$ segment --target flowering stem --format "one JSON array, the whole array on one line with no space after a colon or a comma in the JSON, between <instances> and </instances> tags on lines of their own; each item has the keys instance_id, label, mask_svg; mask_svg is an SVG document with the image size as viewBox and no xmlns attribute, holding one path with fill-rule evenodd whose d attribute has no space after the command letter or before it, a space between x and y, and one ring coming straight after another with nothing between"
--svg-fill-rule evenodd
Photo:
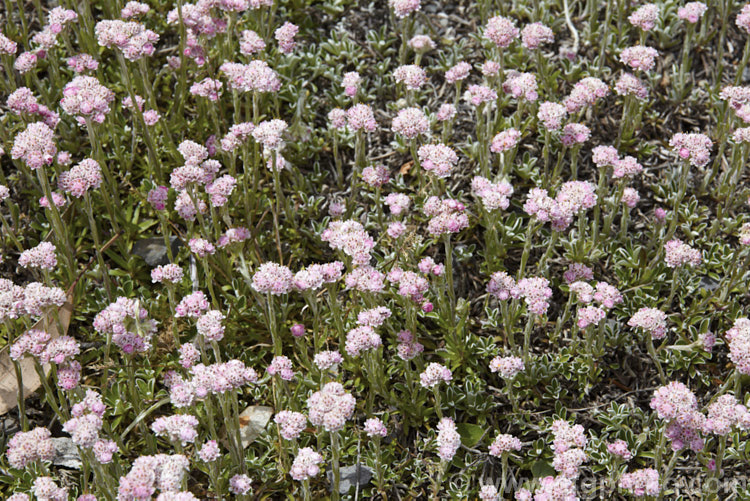
<instances>
[{"instance_id":1,"label":"flowering stem","mask_svg":"<svg viewBox=\"0 0 750 501\"><path fill-rule=\"evenodd\" d=\"M601 74L605 65L605 50L608 45L609 40L609 32L612 14L612 5L616 2L612 1L607 1L606 6L605 21L600 40L600 49L598 63L598 73Z\"/></svg>"},{"instance_id":2,"label":"flowering stem","mask_svg":"<svg viewBox=\"0 0 750 501\"><path fill-rule=\"evenodd\" d=\"M274 225L275 231L277 249L279 256L279 264L283 265L283 256L281 248L280 228L278 219L280 214L282 214L281 207L283 199L283 191L281 187L280 174L277 165L277 152L274 150L272 154L272 165L275 193L276 194L275 207L272 203ZM293 217L288 211L286 215Z\"/></svg>"},{"instance_id":3,"label":"flowering stem","mask_svg":"<svg viewBox=\"0 0 750 501\"><path fill-rule=\"evenodd\" d=\"M680 450L674 450L671 458L662 477L661 483L666 489L666 486L679 456ZM661 489L657 498L657 501L661 500L663 496L664 489Z\"/></svg>"},{"instance_id":4,"label":"flowering stem","mask_svg":"<svg viewBox=\"0 0 750 501\"><path fill-rule=\"evenodd\" d=\"M340 155L339 150L338 139L338 135L335 130L332 132L333 140L333 151L334 159L337 175L339 189L343 189L344 181L344 177Z\"/></svg>"},{"instance_id":5,"label":"flowering stem","mask_svg":"<svg viewBox=\"0 0 750 501\"><path fill-rule=\"evenodd\" d=\"M136 96L131 80L128 67L122 54L118 50L117 55L121 70L121 74L132 102L132 112L136 118L146 144L148 153L150 173L150 177L155 177L159 183L162 179L161 165L158 161L154 144L144 120L142 112L137 103Z\"/></svg>"},{"instance_id":6,"label":"flowering stem","mask_svg":"<svg viewBox=\"0 0 750 501\"><path fill-rule=\"evenodd\" d=\"M743 53L743 57L738 68L737 67L737 72L735 77L735 81L734 85L739 86L742 80L744 71L748 63L748 59L750 59L750 38L748 38L745 45Z\"/></svg>"},{"instance_id":7,"label":"flowering stem","mask_svg":"<svg viewBox=\"0 0 750 501\"><path fill-rule=\"evenodd\" d=\"M331 499L333 501L338 501L339 497L340 474L339 463L340 453L338 440L339 441L338 431L330 431L332 460L331 465L333 477Z\"/></svg>"},{"instance_id":8,"label":"flowering stem","mask_svg":"<svg viewBox=\"0 0 750 501\"><path fill-rule=\"evenodd\" d=\"M687 27L687 31L684 42L680 67L678 77L677 88L679 95L678 97L681 97L684 91L686 80L686 76L690 68L690 64L691 60L690 55L690 45L694 32L694 24L688 22Z\"/></svg>"},{"instance_id":9,"label":"flowering stem","mask_svg":"<svg viewBox=\"0 0 750 501\"><path fill-rule=\"evenodd\" d=\"M540 226L534 224L534 223L531 219L527 224L527 231L525 237L524 247L518 272L517 277L517 281L523 276L527 262L529 258L531 252L532 246L532 236Z\"/></svg>"},{"instance_id":10,"label":"flowering stem","mask_svg":"<svg viewBox=\"0 0 750 501\"><path fill-rule=\"evenodd\" d=\"M439 390L437 385L436 385L432 387L433 394L435 398L435 407L436 413L439 419L443 419L442 406L441 399Z\"/></svg>"},{"instance_id":11,"label":"flowering stem","mask_svg":"<svg viewBox=\"0 0 750 501\"><path fill-rule=\"evenodd\" d=\"M450 311L449 309L450 316L451 336L453 336L455 340L458 349L462 352L462 344L456 331L456 296L454 286L452 257L452 247L449 233L444 236L445 254L445 274L447 283Z\"/></svg>"},{"instance_id":12,"label":"flowering stem","mask_svg":"<svg viewBox=\"0 0 750 501\"><path fill-rule=\"evenodd\" d=\"M38 179L42 187L43 192L48 202L48 210L51 215L51 225L57 238L58 244L63 250L68 264L68 271L71 278L73 272L76 268L73 256L73 249L67 237L68 233L66 231L58 209L53 200L50 185L46 173L41 167L36 170Z\"/></svg>"},{"instance_id":13,"label":"flowering stem","mask_svg":"<svg viewBox=\"0 0 750 501\"><path fill-rule=\"evenodd\" d=\"M545 253L540 260L538 266L540 270L544 268L546 262L552 254L556 243L559 237L559 232L553 230L549 240L547 248Z\"/></svg>"},{"instance_id":14,"label":"flowering stem","mask_svg":"<svg viewBox=\"0 0 750 501\"><path fill-rule=\"evenodd\" d=\"M625 186L625 182L620 182L616 191L614 199L612 203L609 207L609 212L605 218L604 223L603 232L605 236L609 236L611 231L611 227L615 216L617 212L617 209L620 205L624 191ZM601 204L601 197L599 200Z\"/></svg>"},{"instance_id":15,"label":"flowering stem","mask_svg":"<svg viewBox=\"0 0 750 501\"><path fill-rule=\"evenodd\" d=\"M271 333L274 350L274 355L279 357L282 353L282 346L278 337L275 312L273 306L273 300L270 293L266 293L267 322L268 320L269 330Z\"/></svg>"},{"instance_id":16,"label":"flowering stem","mask_svg":"<svg viewBox=\"0 0 750 501\"><path fill-rule=\"evenodd\" d=\"M673 207L672 220L664 240L667 241L671 240L676 230L678 222L678 209L684 197L687 187L688 177L690 168L688 163L683 162L681 166L681 173L679 182L678 191Z\"/></svg>"},{"instance_id":17,"label":"flowering stem","mask_svg":"<svg viewBox=\"0 0 750 501\"><path fill-rule=\"evenodd\" d=\"M303 500L306 501L312 501L312 495L311 495L309 479L305 478L302 482Z\"/></svg>"},{"instance_id":18,"label":"flowering stem","mask_svg":"<svg viewBox=\"0 0 750 501\"><path fill-rule=\"evenodd\" d=\"M95 246L95 252L99 266L109 302L113 302L112 287L109 277L109 272L102 255L101 249L101 245L96 221L94 217L90 196L87 190L84 195L85 206Z\"/></svg>"},{"instance_id":19,"label":"flowering stem","mask_svg":"<svg viewBox=\"0 0 750 501\"><path fill-rule=\"evenodd\" d=\"M623 214L621 220L621 224L619 236L620 240L624 240L627 235L628 225L630 212L630 208L626 205L623 209Z\"/></svg>"},{"instance_id":20,"label":"flowering stem","mask_svg":"<svg viewBox=\"0 0 750 501\"><path fill-rule=\"evenodd\" d=\"M17 385L17 397L19 417L19 421L22 431L27 431L29 427L28 420L26 413L23 381L23 377L20 365L17 361L13 360L14 367Z\"/></svg>"},{"instance_id":21,"label":"flowering stem","mask_svg":"<svg viewBox=\"0 0 750 501\"><path fill-rule=\"evenodd\" d=\"M508 469L508 453L503 453L501 457L502 472L501 475L501 484L499 492L501 497L505 492L506 485L507 481Z\"/></svg>"},{"instance_id":22,"label":"flowering stem","mask_svg":"<svg viewBox=\"0 0 750 501\"><path fill-rule=\"evenodd\" d=\"M597 244L599 235L599 221L601 210L601 204L605 190L605 186L609 172L605 169L599 169L599 177L597 191L597 202L594 208L594 215L592 223L593 227L592 234L592 238L595 245Z\"/></svg>"},{"instance_id":23,"label":"flowering stem","mask_svg":"<svg viewBox=\"0 0 750 501\"><path fill-rule=\"evenodd\" d=\"M646 334L648 338L647 348L649 354L653 360L656 366L659 373L660 380L662 385L666 385L666 377L660 362L657 355L654 345L652 335Z\"/></svg>"},{"instance_id":24,"label":"flowering stem","mask_svg":"<svg viewBox=\"0 0 750 501\"><path fill-rule=\"evenodd\" d=\"M534 319L535 319L533 314L529 314L526 325L524 331L524 350L523 354L524 360L524 364L528 367L530 363L530 347L531 333L534 323Z\"/></svg>"}]
</instances>

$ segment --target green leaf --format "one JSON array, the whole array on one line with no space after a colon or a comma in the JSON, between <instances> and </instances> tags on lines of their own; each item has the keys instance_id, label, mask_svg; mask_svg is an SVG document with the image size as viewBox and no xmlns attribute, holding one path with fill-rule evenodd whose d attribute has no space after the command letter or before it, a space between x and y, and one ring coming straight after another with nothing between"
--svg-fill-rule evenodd
<instances>
[{"instance_id":1,"label":"green leaf","mask_svg":"<svg viewBox=\"0 0 750 501\"><path fill-rule=\"evenodd\" d=\"M484 429L478 425L467 423L457 423L457 431L459 432L463 444L468 447L474 447L481 439L484 434Z\"/></svg>"},{"instance_id":2,"label":"green leaf","mask_svg":"<svg viewBox=\"0 0 750 501\"><path fill-rule=\"evenodd\" d=\"M531 468L532 473L535 478L543 478L549 476L555 476L556 472L552 466L548 463L544 461L539 460L539 461L534 462Z\"/></svg>"}]
</instances>

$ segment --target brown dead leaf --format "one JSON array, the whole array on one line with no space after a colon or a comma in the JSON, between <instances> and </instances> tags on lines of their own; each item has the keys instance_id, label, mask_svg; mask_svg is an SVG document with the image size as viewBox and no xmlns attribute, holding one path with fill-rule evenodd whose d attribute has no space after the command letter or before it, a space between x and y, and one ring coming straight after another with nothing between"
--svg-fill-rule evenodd
<instances>
[{"instance_id":1,"label":"brown dead leaf","mask_svg":"<svg viewBox=\"0 0 750 501\"><path fill-rule=\"evenodd\" d=\"M410 171L414 164L413 160L405 163L400 167L399 172L402 175L408 175L409 171Z\"/></svg>"},{"instance_id":2,"label":"brown dead leaf","mask_svg":"<svg viewBox=\"0 0 750 501\"><path fill-rule=\"evenodd\" d=\"M9 353L11 345L7 345L0 352L0 416L15 408L18 404L17 399L18 388L14 365ZM23 393L26 397L37 390L42 385L35 368L34 359L25 356L19 363L21 367L23 382ZM72 290L68 294L66 303L58 311L64 332L59 334L53 314L48 314L47 321L49 325L47 331L52 339L67 334L73 310L72 299ZM44 324L44 319L40 319L31 329L41 329ZM44 367L45 375L49 370L48 363Z\"/></svg>"}]
</instances>

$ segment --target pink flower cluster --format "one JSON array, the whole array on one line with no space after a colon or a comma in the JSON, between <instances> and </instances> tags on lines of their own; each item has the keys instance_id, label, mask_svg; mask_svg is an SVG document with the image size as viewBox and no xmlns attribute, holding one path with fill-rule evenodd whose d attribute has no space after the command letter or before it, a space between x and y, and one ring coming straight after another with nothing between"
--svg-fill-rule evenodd
<instances>
[{"instance_id":1,"label":"pink flower cluster","mask_svg":"<svg viewBox=\"0 0 750 501\"><path fill-rule=\"evenodd\" d=\"M375 166L366 167L362 172L362 177L366 184L372 187L380 188L390 181L390 177L388 169L383 165L377 165Z\"/></svg>"},{"instance_id":2,"label":"pink flower cluster","mask_svg":"<svg viewBox=\"0 0 750 501\"><path fill-rule=\"evenodd\" d=\"M520 73L514 70L510 70L507 74L506 79L502 86L504 92L519 100L524 99L531 102L535 102L538 98L538 86L535 75L531 73Z\"/></svg>"},{"instance_id":3,"label":"pink flower cluster","mask_svg":"<svg viewBox=\"0 0 750 501\"><path fill-rule=\"evenodd\" d=\"M252 285L253 289L260 293L265 294L279 295L289 293L292 289L293 273L288 267L271 262L266 262L261 265L252 277Z\"/></svg>"},{"instance_id":4,"label":"pink flower cluster","mask_svg":"<svg viewBox=\"0 0 750 501\"><path fill-rule=\"evenodd\" d=\"M421 146L418 151L418 154L421 166L429 173L439 178L444 178L450 175L458 162L458 156L454 150L444 144L441 143L437 144L430 144Z\"/></svg>"},{"instance_id":5,"label":"pink flower cluster","mask_svg":"<svg viewBox=\"0 0 750 501\"><path fill-rule=\"evenodd\" d=\"M180 282L183 277L183 270L179 265L173 264L159 265L151 271L152 282L157 283L166 282L172 284Z\"/></svg>"},{"instance_id":6,"label":"pink flower cluster","mask_svg":"<svg viewBox=\"0 0 750 501\"><path fill-rule=\"evenodd\" d=\"M455 422L450 418L445 417L440 420L437 426L438 433L437 437L438 455L442 461L451 461L461 444L461 439L456 427Z\"/></svg>"},{"instance_id":7,"label":"pink flower cluster","mask_svg":"<svg viewBox=\"0 0 750 501\"><path fill-rule=\"evenodd\" d=\"M581 465L587 461L588 457L584 450L587 443L583 427L580 425L571 425L567 422L563 420L555 420L552 425L552 430L554 438L552 447L554 451L553 466L561 475L567 478L574 479L578 477Z\"/></svg>"},{"instance_id":8,"label":"pink flower cluster","mask_svg":"<svg viewBox=\"0 0 750 501\"><path fill-rule=\"evenodd\" d=\"M426 116L422 110L416 107L410 107L398 111L397 116L393 119L392 126L392 130L396 133L401 135L408 140L412 140L429 132L429 122Z\"/></svg>"},{"instance_id":9,"label":"pink flower cluster","mask_svg":"<svg viewBox=\"0 0 750 501\"><path fill-rule=\"evenodd\" d=\"M139 301L119 296L116 301L97 314L93 323L95 330L101 334L111 334L113 342L117 345L127 354L149 351L150 347L150 341L156 330L156 323L148 318L147 310L141 307Z\"/></svg>"},{"instance_id":10,"label":"pink flower cluster","mask_svg":"<svg viewBox=\"0 0 750 501\"><path fill-rule=\"evenodd\" d=\"M151 428L156 435L166 437L173 443L180 443L184 447L189 443L193 443L198 436L197 429L199 422L195 416L188 414L176 414L169 416L163 416L158 418L152 423Z\"/></svg>"},{"instance_id":11,"label":"pink flower cluster","mask_svg":"<svg viewBox=\"0 0 750 501\"><path fill-rule=\"evenodd\" d=\"M307 417L302 413L284 410L277 413L274 417L274 422L278 425L280 435L287 440L293 440L297 438L306 427L307 423Z\"/></svg>"},{"instance_id":12,"label":"pink flower cluster","mask_svg":"<svg viewBox=\"0 0 750 501\"><path fill-rule=\"evenodd\" d=\"M567 147L572 147L585 143L590 137L590 130L586 125L578 123L569 123L564 126L560 139L563 145Z\"/></svg>"},{"instance_id":13,"label":"pink flower cluster","mask_svg":"<svg viewBox=\"0 0 750 501\"><path fill-rule=\"evenodd\" d=\"M260 52L266 48L266 43L255 31L249 30L243 30L240 34L240 38L239 42L240 46L240 53L244 55L249 56Z\"/></svg>"},{"instance_id":14,"label":"pink flower cluster","mask_svg":"<svg viewBox=\"0 0 750 501\"><path fill-rule=\"evenodd\" d=\"M658 51L653 48L640 45L625 48L620 55L620 61L624 64L635 70L648 71L652 70L655 64L655 60L658 55Z\"/></svg>"},{"instance_id":15,"label":"pink flower cluster","mask_svg":"<svg viewBox=\"0 0 750 501\"><path fill-rule=\"evenodd\" d=\"M519 31L514 21L508 18L500 16L496 16L489 19L484 30L484 36L500 48L507 48L519 35Z\"/></svg>"},{"instance_id":16,"label":"pink flower cluster","mask_svg":"<svg viewBox=\"0 0 750 501\"><path fill-rule=\"evenodd\" d=\"M125 58L131 61L135 61L144 57L153 55L155 49L154 45L159 39L159 35L152 31L147 29L140 23L132 21L112 20L105 20L97 23L95 27L95 32L99 45L109 48L116 47L121 50Z\"/></svg>"},{"instance_id":17,"label":"pink flower cluster","mask_svg":"<svg viewBox=\"0 0 750 501\"><path fill-rule=\"evenodd\" d=\"M90 190L99 188L102 181L102 176L101 169L97 161L89 158L83 160L78 164L66 172L61 173L58 179L58 187L63 191L77 198L84 196Z\"/></svg>"},{"instance_id":18,"label":"pink flower cluster","mask_svg":"<svg viewBox=\"0 0 750 501\"><path fill-rule=\"evenodd\" d=\"M481 176L477 176L472 179L471 186L473 195L481 199L486 210L491 211L499 209L506 210L510 203L509 199L512 195L514 191L512 186L507 181L500 181L496 183L492 183L487 179Z\"/></svg>"},{"instance_id":19,"label":"pink flower cluster","mask_svg":"<svg viewBox=\"0 0 750 501\"><path fill-rule=\"evenodd\" d=\"M497 153L501 153L509 150L515 147L521 139L521 132L514 128L510 128L495 135L492 140L490 147L490 151Z\"/></svg>"},{"instance_id":20,"label":"pink flower cluster","mask_svg":"<svg viewBox=\"0 0 750 501\"><path fill-rule=\"evenodd\" d=\"M549 44L554 43L554 33L551 28L539 22L526 25L521 31L521 37L523 46L531 50L537 49L543 44Z\"/></svg>"},{"instance_id":21,"label":"pink flower cluster","mask_svg":"<svg viewBox=\"0 0 750 501\"><path fill-rule=\"evenodd\" d=\"M750 414L746 406L739 403L737 399L734 395L725 394L720 396L712 403L708 407L708 415L703 427L703 432L725 436L731 431L733 427L738 427L744 430L750 429Z\"/></svg>"},{"instance_id":22,"label":"pink flower cluster","mask_svg":"<svg viewBox=\"0 0 750 501\"><path fill-rule=\"evenodd\" d=\"M275 356L266 369L267 373L272 376L278 375L282 380L291 381L294 377L294 373L291 360L285 356Z\"/></svg>"},{"instance_id":23,"label":"pink flower cluster","mask_svg":"<svg viewBox=\"0 0 750 501\"><path fill-rule=\"evenodd\" d=\"M311 423L317 426L322 426L327 432L335 432L344 428L346 421L350 418L354 411L356 400L351 394L346 392L341 384L337 382L331 382L324 385L320 391L314 393L308 398L307 403L309 410L309 419Z\"/></svg>"},{"instance_id":24,"label":"pink flower cluster","mask_svg":"<svg viewBox=\"0 0 750 501\"><path fill-rule=\"evenodd\" d=\"M677 151L680 158L689 161L691 165L698 167L703 167L708 163L710 156L710 151L713 144L710 138L704 134L692 133L676 133L670 140L670 147Z\"/></svg>"},{"instance_id":25,"label":"pink flower cluster","mask_svg":"<svg viewBox=\"0 0 750 501\"><path fill-rule=\"evenodd\" d=\"M444 78L447 83L452 84L459 82L467 78L471 71L471 65L464 61L460 61L448 70L445 73Z\"/></svg>"},{"instance_id":26,"label":"pink flower cluster","mask_svg":"<svg viewBox=\"0 0 750 501\"><path fill-rule=\"evenodd\" d=\"M618 483L619 487L627 491L637 497L652 496L657 496L661 489L659 481L659 472L651 468L646 468L637 470L633 472L623 473Z\"/></svg>"},{"instance_id":27,"label":"pink flower cluster","mask_svg":"<svg viewBox=\"0 0 750 501\"><path fill-rule=\"evenodd\" d=\"M279 44L279 49L282 53L287 54L293 52L297 44L294 38L299 33L299 27L289 22L285 22L282 26L277 29L274 33L275 38Z\"/></svg>"},{"instance_id":28,"label":"pink flower cluster","mask_svg":"<svg viewBox=\"0 0 750 501\"><path fill-rule=\"evenodd\" d=\"M404 84L407 89L412 90L417 90L423 86L427 81L427 75L425 70L416 65L403 65L396 68L393 73L393 76L397 83Z\"/></svg>"},{"instance_id":29,"label":"pink flower cluster","mask_svg":"<svg viewBox=\"0 0 750 501\"><path fill-rule=\"evenodd\" d=\"M686 21L692 24L697 23L707 10L706 4L702 2L688 2L682 7L678 8L678 18Z\"/></svg>"},{"instance_id":30,"label":"pink flower cluster","mask_svg":"<svg viewBox=\"0 0 750 501\"><path fill-rule=\"evenodd\" d=\"M12 112L21 115L37 115L53 130L59 122L59 114L51 110L46 106L38 102L31 90L26 87L20 87L9 95L6 103Z\"/></svg>"},{"instance_id":31,"label":"pink flower cluster","mask_svg":"<svg viewBox=\"0 0 750 501\"><path fill-rule=\"evenodd\" d=\"M180 490L183 480L189 469L190 462L186 456L158 454L153 456L141 456L135 459L130 471L124 476L120 477L117 495L118 501L140 501L144 499L150 499L158 490L162 492L176 492Z\"/></svg>"},{"instance_id":32,"label":"pink flower cluster","mask_svg":"<svg viewBox=\"0 0 750 501\"><path fill-rule=\"evenodd\" d=\"M343 362L343 357L339 352L335 351L323 351L316 354L314 358L314 363L321 371L325 371L330 369Z\"/></svg>"},{"instance_id":33,"label":"pink flower cluster","mask_svg":"<svg viewBox=\"0 0 750 501\"><path fill-rule=\"evenodd\" d=\"M497 436L489 447L489 454L496 457L500 457L505 454L509 454L510 452L522 450L522 443L518 438L508 434L499 434Z\"/></svg>"},{"instance_id":34,"label":"pink flower cluster","mask_svg":"<svg viewBox=\"0 0 750 501\"><path fill-rule=\"evenodd\" d=\"M431 218L428 223L428 233L433 236L437 236L452 233L457 233L469 226L468 216L465 212L465 207L461 202L451 199L440 200L437 196L432 196L426 200L423 207L423 211L425 215Z\"/></svg>"},{"instance_id":35,"label":"pink flower cluster","mask_svg":"<svg viewBox=\"0 0 750 501\"><path fill-rule=\"evenodd\" d=\"M320 472L320 465L323 461L323 457L318 453L309 447L304 447L299 450L294 460L290 469L290 474L294 480L302 481L307 480L318 475Z\"/></svg>"},{"instance_id":36,"label":"pink flower cluster","mask_svg":"<svg viewBox=\"0 0 750 501\"><path fill-rule=\"evenodd\" d=\"M304 269L299 271L294 275L293 282L294 289L301 292L318 289L324 284L334 283L341 278L344 266L343 262L337 261L324 264L313 264L308 266Z\"/></svg>"},{"instance_id":37,"label":"pink flower cluster","mask_svg":"<svg viewBox=\"0 0 750 501\"><path fill-rule=\"evenodd\" d=\"M198 334L202 336L209 342L220 341L224 336L225 327L221 324L225 317L219 310L209 310L199 317L196 323L196 327Z\"/></svg>"},{"instance_id":38,"label":"pink flower cluster","mask_svg":"<svg viewBox=\"0 0 750 501\"><path fill-rule=\"evenodd\" d=\"M641 328L650 333L653 339L662 339L666 336L667 328L667 314L655 308L642 307L632 316L628 322L628 326Z\"/></svg>"},{"instance_id":39,"label":"pink flower cluster","mask_svg":"<svg viewBox=\"0 0 750 501\"><path fill-rule=\"evenodd\" d=\"M699 412L697 400L693 392L680 382L672 382L656 389L649 405L657 414L659 418L668 422L664 432L666 437L670 439L674 450L681 450L686 444L694 451L702 450L704 442L697 432L703 428L706 419L704 415Z\"/></svg>"},{"instance_id":40,"label":"pink flower cluster","mask_svg":"<svg viewBox=\"0 0 750 501\"><path fill-rule=\"evenodd\" d=\"M21 132L15 137L11 153L11 157L16 160L21 159L32 171L45 166L52 164L57 152L54 136L54 132L48 125L43 122L35 122L30 124Z\"/></svg>"},{"instance_id":41,"label":"pink flower cluster","mask_svg":"<svg viewBox=\"0 0 750 501\"><path fill-rule=\"evenodd\" d=\"M464 98L474 106L479 106L485 103L491 103L497 101L498 97L497 92L493 89L489 87L481 85L470 85L465 94Z\"/></svg>"},{"instance_id":42,"label":"pink flower cluster","mask_svg":"<svg viewBox=\"0 0 750 501\"><path fill-rule=\"evenodd\" d=\"M402 19L411 13L419 10L420 6L420 0L389 0L389 6L393 9L395 14L398 18Z\"/></svg>"},{"instance_id":43,"label":"pink flower cluster","mask_svg":"<svg viewBox=\"0 0 750 501\"><path fill-rule=\"evenodd\" d=\"M348 127L353 131L364 130L368 132L372 132L376 130L377 126L372 109L370 106L363 104L356 104L346 111Z\"/></svg>"},{"instance_id":44,"label":"pink flower cluster","mask_svg":"<svg viewBox=\"0 0 750 501\"><path fill-rule=\"evenodd\" d=\"M628 73L623 73L618 79L615 85L615 90L618 95L623 96L633 95L640 100L646 100L649 92L648 87L632 74Z\"/></svg>"},{"instance_id":45,"label":"pink flower cluster","mask_svg":"<svg viewBox=\"0 0 750 501\"><path fill-rule=\"evenodd\" d=\"M563 184L555 199L551 199L545 189L533 188L528 195L523 209L530 215L543 222L552 221L552 228L556 231L561 231L567 228L573 220L574 216L580 211L589 209L595 206L597 201L596 187L592 183L584 181L571 181Z\"/></svg>"},{"instance_id":46,"label":"pink flower cluster","mask_svg":"<svg viewBox=\"0 0 750 501\"><path fill-rule=\"evenodd\" d=\"M348 331L346 338L345 349L348 355L357 358L362 352L376 349L382 345L382 340L379 334L376 333L373 327L369 326L360 326Z\"/></svg>"},{"instance_id":47,"label":"pink flower cluster","mask_svg":"<svg viewBox=\"0 0 750 501\"><path fill-rule=\"evenodd\" d=\"M587 77L576 83L571 92L564 100L563 103L569 113L576 113L588 106L593 106L597 99L605 98L609 93L609 88L603 81L595 77Z\"/></svg>"},{"instance_id":48,"label":"pink flower cluster","mask_svg":"<svg viewBox=\"0 0 750 501\"><path fill-rule=\"evenodd\" d=\"M654 28L659 15L659 7L653 3L649 3L641 6L628 17L629 22L634 26L646 31L650 31Z\"/></svg>"},{"instance_id":49,"label":"pink flower cluster","mask_svg":"<svg viewBox=\"0 0 750 501\"><path fill-rule=\"evenodd\" d=\"M750 375L750 319L746 318L737 318L730 329L726 332L725 336L727 340L729 349L729 357L736 367L737 371L742 374Z\"/></svg>"},{"instance_id":50,"label":"pink flower cluster","mask_svg":"<svg viewBox=\"0 0 750 501\"><path fill-rule=\"evenodd\" d=\"M498 356L492 359L489 365L491 372L498 372L500 376L506 379L512 379L525 368L523 360L521 358L513 356L503 357Z\"/></svg>"},{"instance_id":51,"label":"pink flower cluster","mask_svg":"<svg viewBox=\"0 0 750 501\"><path fill-rule=\"evenodd\" d=\"M563 120L567 115L568 111L566 107L558 103L547 101L540 104L537 116L545 128L549 131L555 131L561 129Z\"/></svg>"},{"instance_id":52,"label":"pink flower cluster","mask_svg":"<svg viewBox=\"0 0 750 501\"><path fill-rule=\"evenodd\" d=\"M426 368L420 375L420 383L425 388L433 388L441 382L450 382L452 379L452 373L448 368L438 363L432 362Z\"/></svg>"},{"instance_id":53,"label":"pink flower cluster","mask_svg":"<svg viewBox=\"0 0 750 501\"><path fill-rule=\"evenodd\" d=\"M411 360L421 353L424 349L423 345L419 343L411 332L407 330L403 330L398 333L397 340L398 338L397 353L401 359L406 361Z\"/></svg>"},{"instance_id":54,"label":"pink flower cluster","mask_svg":"<svg viewBox=\"0 0 750 501\"><path fill-rule=\"evenodd\" d=\"M175 316L179 318L186 317L196 318L201 316L203 312L209 309L210 304L204 293L201 291L197 291L185 296L184 296L175 308Z\"/></svg>"},{"instance_id":55,"label":"pink flower cluster","mask_svg":"<svg viewBox=\"0 0 750 501\"><path fill-rule=\"evenodd\" d=\"M228 80L228 88L232 90L236 90L240 92L273 93L278 92L281 87L281 80L277 73L263 60L254 60L246 65L232 62L225 62L219 68L220 72L224 73Z\"/></svg>"},{"instance_id":56,"label":"pink flower cluster","mask_svg":"<svg viewBox=\"0 0 750 501\"><path fill-rule=\"evenodd\" d=\"M370 260L370 252L375 247L375 242L369 235L361 224L354 220L349 220L345 221L332 221L326 229L321 233L321 240L328 243L331 248L335 250L341 250L353 259L354 264L359 266L366 265Z\"/></svg>"},{"instance_id":57,"label":"pink flower cluster","mask_svg":"<svg viewBox=\"0 0 750 501\"><path fill-rule=\"evenodd\" d=\"M54 443L51 439L51 433L47 428L37 427L32 430L27 432L18 432L12 436L8 442L6 454L6 458L11 467L19 470L23 469L29 464L39 461L51 461L55 454L55 448Z\"/></svg>"},{"instance_id":58,"label":"pink flower cluster","mask_svg":"<svg viewBox=\"0 0 750 501\"><path fill-rule=\"evenodd\" d=\"M24 250L21 254L18 260L18 264L25 268L37 268L48 271L53 271L57 264L56 247L50 242L40 242L37 246L31 249Z\"/></svg>"},{"instance_id":59,"label":"pink flower cluster","mask_svg":"<svg viewBox=\"0 0 750 501\"><path fill-rule=\"evenodd\" d=\"M746 32L750 34L750 4L744 5L740 12L737 16L736 21L736 25L740 28Z\"/></svg>"},{"instance_id":60,"label":"pink flower cluster","mask_svg":"<svg viewBox=\"0 0 750 501\"><path fill-rule=\"evenodd\" d=\"M63 88L63 96L59 104L67 114L77 117L79 123L83 123L86 118L91 118L94 122L101 123L104 121L105 117L110 111L110 105L114 100L114 93L98 81L96 77L78 75Z\"/></svg>"},{"instance_id":61,"label":"pink flower cluster","mask_svg":"<svg viewBox=\"0 0 750 501\"><path fill-rule=\"evenodd\" d=\"M221 140L221 149L227 152L231 152L246 143L249 138L251 137L256 125L251 122L241 122L231 126L227 134Z\"/></svg>"},{"instance_id":62,"label":"pink flower cluster","mask_svg":"<svg viewBox=\"0 0 750 501\"><path fill-rule=\"evenodd\" d=\"M700 265L702 261L701 252L678 239L672 239L664 245L665 257L665 262L669 268L676 268L685 265L692 267Z\"/></svg>"},{"instance_id":63,"label":"pink flower cluster","mask_svg":"<svg viewBox=\"0 0 750 501\"><path fill-rule=\"evenodd\" d=\"M374 418L370 418L365 421L363 429L369 437L385 437L388 433L387 429L385 425L380 419Z\"/></svg>"},{"instance_id":64,"label":"pink flower cluster","mask_svg":"<svg viewBox=\"0 0 750 501\"><path fill-rule=\"evenodd\" d=\"M607 450L610 454L626 461L630 460L632 458L632 454L628 448L628 444L623 440L619 439L607 445Z\"/></svg>"}]
</instances>

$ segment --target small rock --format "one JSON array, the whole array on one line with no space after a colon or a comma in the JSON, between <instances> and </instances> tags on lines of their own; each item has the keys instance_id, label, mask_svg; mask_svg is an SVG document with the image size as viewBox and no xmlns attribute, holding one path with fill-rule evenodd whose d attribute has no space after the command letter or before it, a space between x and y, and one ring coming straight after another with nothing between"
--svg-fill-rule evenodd
<instances>
[{"instance_id":1,"label":"small rock","mask_svg":"<svg viewBox=\"0 0 750 501\"><path fill-rule=\"evenodd\" d=\"M240 434L243 447L247 447L251 443L264 431L274 412L272 407L264 406L251 406L244 410L240 415Z\"/></svg>"},{"instance_id":2,"label":"small rock","mask_svg":"<svg viewBox=\"0 0 750 501\"><path fill-rule=\"evenodd\" d=\"M58 437L56 438L51 438L55 446L55 455L52 461L54 465L74 469L80 469L82 465L81 460L77 446L70 437Z\"/></svg>"},{"instance_id":3,"label":"small rock","mask_svg":"<svg viewBox=\"0 0 750 501\"><path fill-rule=\"evenodd\" d=\"M351 488L358 485L361 488L367 486L373 477L373 470L367 466L360 464L356 465L340 467L340 476L339 493L343 495L348 493ZM327 475L329 483L329 490L332 490L333 474L332 470L327 470Z\"/></svg>"},{"instance_id":4,"label":"small rock","mask_svg":"<svg viewBox=\"0 0 750 501\"><path fill-rule=\"evenodd\" d=\"M144 259L151 268L161 265L169 264L166 244L163 237L157 237L153 238L148 238L140 240L133 245L132 253ZM175 255L178 251L181 243L176 236L171 236L170 241L172 249L172 254Z\"/></svg>"},{"instance_id":5,"label":"small rock","mask_svg":"<svg viewBox=\"0 0 750 501\"><path fill-rule=\"evenodd\" d=\"M743 82L747 82L750 81L750 68L746 67L743 71L742 78Z\"/></svg>"},{"instance_id":6,"label":"small rock","mask_svg":"<svg viewBox=\"0 0 750 501\"><path fill-rule=\"evenodd\" d=\"M18 420L14 417L9 415L3 418L2 425L2 432L4 436L9 437L21 430Z\"/></svg>"},{"instance_id":7,"label":"small rock","mask_svg":"<svg viewBox=\"0 0 750 501\"><path fill-rule=\"evenodd\" d=\"M700 288L713 292L718 288L721 282L713 279L708 276L701 277Z\"/></svg>"}]
</instances>

